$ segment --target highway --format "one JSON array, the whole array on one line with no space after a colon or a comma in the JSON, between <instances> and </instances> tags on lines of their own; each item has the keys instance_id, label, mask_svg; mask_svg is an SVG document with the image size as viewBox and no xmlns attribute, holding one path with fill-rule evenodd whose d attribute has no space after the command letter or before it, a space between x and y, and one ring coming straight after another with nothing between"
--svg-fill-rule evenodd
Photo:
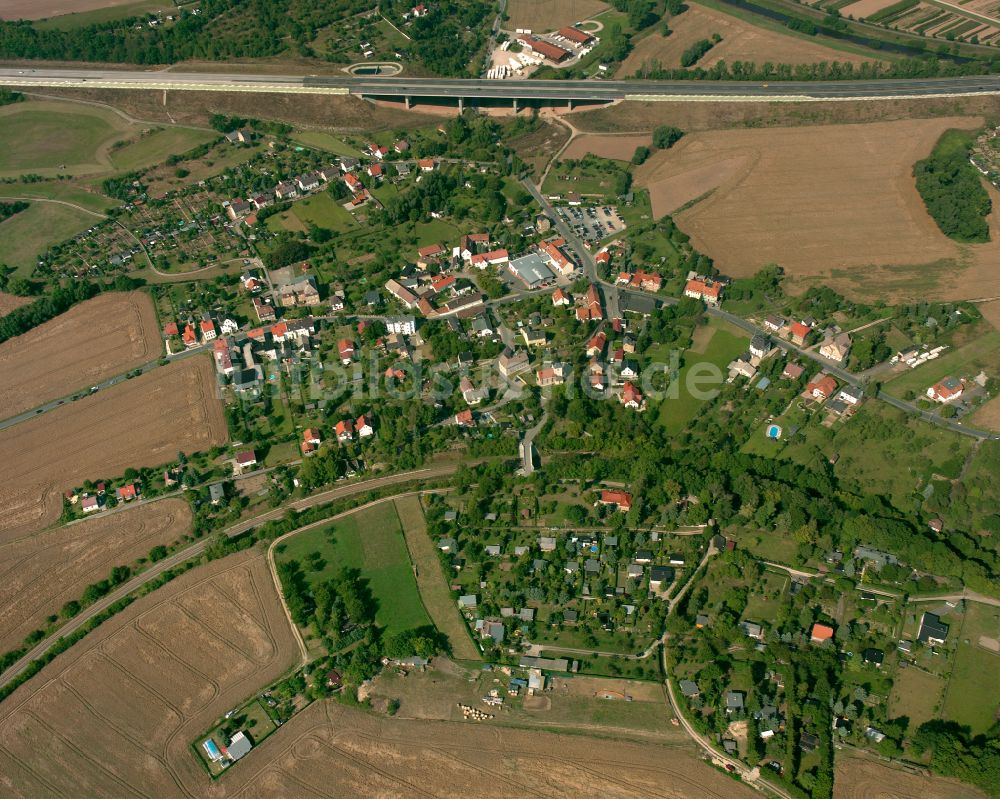
<instances>
[{"instance_id":1,"label":"highway","mask_svg":"<svg viewBox=\"0 0 1000 799\"><path fill-rule=\"evenodd\" d=\"M1000 94L1000 76L978 76L947 78L797 82L701 81L504 80L361 76L257 75L242 73L207 73L154 70L104 70L80 68L56 68L0 67L0 85L29 89L35 87L89 88L345 95L406 98L460 98L468 101L485 100L585 101L608 102L626 99L653 101L826 101Z\"/></svg>"}]
</instances>

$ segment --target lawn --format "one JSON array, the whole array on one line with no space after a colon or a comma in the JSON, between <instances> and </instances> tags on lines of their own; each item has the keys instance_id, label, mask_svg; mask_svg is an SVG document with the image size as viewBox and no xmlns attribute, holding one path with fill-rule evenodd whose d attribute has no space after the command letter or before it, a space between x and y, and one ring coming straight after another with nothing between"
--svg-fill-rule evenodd
<instances>
[{"instance_id":1,"label":"lawn","mask_svg":"<svg viewBox=\"0 0 1000 799\"><path fill-rule=\"evenodd\" d=\"M802 464L817 463L836 457L835 472L840 479L888 497L899 509L911 507L912 496L936 473L952 478L957 477L972 444L970 439L913 418L902 412L880 403L869 400L848 423L829 429L813 422L803 427L799 436L786 444L781 456Z\"/></svg>"},{"instance_id":2,"label":"lawn","mask_svg":"<svg viewBox=\"0 0 1000 799\"><path fill-rule=\"evenodd\" d=\"M948 376L953 375L957 377L973 377L981 370L985 369L990 378L1000 375L1000 358L996 355L1000 349L1000 331L984 329L983 334L976 337L967 343L955 349L946 350L938 359L928 362L912 370L908 369L899 376L887 383L885 387L889 393L902 398L911 390L921 397L928 387Z\"/></svg>"},{"instance_id":3,"label":"lawn","mask_svg":"<svg viewBox=\"0 0 1000 799\"><path fill-rule=\"evenodd\" d=\"M277 556L279 561L298 560L303 566L310 585L314 586L332 578L343 568L359 569L377 603L376 622L388 635L432 623L422 603L395 507L391 501L383 503L344 518L327 527L320 528L292 537ZM322 560L316 563L322 567L315 571L307 558L312 552L319 552Z\"/></svg>"},{"instance_id":4,"label":"lawn","mask_svg":"<svg viewBox=\"0 0 1000 799\"><path fill-rule=\"evenodd\" d=\"M616 197L616 172L625 167L625 162L619 162L606 159L597 159L601 162L600 166L582 166L578 164L570 167L568 163L561 161L554 166L546 177L541 192L547 196L565 196L572 192L587 196Z\"/></svg>"},{"instance_id":5,"label":"lawn","mask_svg":"<svg viewBox=\"0 0 1000 799\"><path fill-rule=\"evenodd\" d=\"M217 138L217 134L189 128L170 127L155 130L133 142L111 151L111 160L115 168L122 171L129 171L163 162L171 155L179 155L189 151L195 147Z\"/></svg>"},{"instance_id":6,"label":"lawn","mask_svg":"<svg viewBox=\"0 0 1000 799\"><path fill-rule=\"evenodd\" d=\"M325 151L336 155L362 157L362 153L342 140L327 133L316 131L302 131L293 134L292 139L301 144L308 147Z\"/></svg>"},{"instance_id":7,"label":"lawn","mask_svg":"<svg viewBox=\"0 0 1000 799\"><path fill-rule=\"evenodd\" d=\"M892 691L890 695L888 712L890 717L906 716L910 719L909 726L911 730L915 729L921 724L937 716L937 706L945 683L941 678L914 668L907 668L897 672Z\"/></svg>"},{"instance_id":8,"label":"lawn","mask_svg":"<svg viewBox=\"0 0 1000 799\"><path fill-rule=\"evenodd\" d=\"M960 632L951 677L948 684L942 714L944 718L970 727L974 735L985 733L995 722L1000 700L1000 680L988 678L990 674L996 675L1000 666L1000 654L990 651L979 644L980 637L995 639L1000 638L1000 609L976 603L967 602L965 618Z\"/></svg>"},{"instance_id":9,"label":"lawn","mask_svg":"<svg viewBox=\"0 0 1000 799\"><path fill-rule=\"evenodd\" d=\"M81 170L96 171L107 163L106 155L100 151L116 136L126 130L126 124L114 114L97 108L75 106L71 108L61 103L29 101L8 106L0 110L0 138L5 144L0 150L0 173L14 175L26 172L73 174Z\"/></svg>"},{"instance_id":10,"label":"lawn","mask_svg":"<svg viewBox=\"0 0 1000 799\"><path fill-rule=\"evenodd\" d=\"M681 431L696 415L704 400L692 396L687 383L688 377L695 365L711 364L718 368L724 377L726 365L746 350L748 341L747 336L737 333L728 323L712 320L709 324L712 333L707 334L696 332L695 342L684 355L684 364L680 369L676 381L678 385L676 397L668 397L661 401L658 414L658 419L670 433L675 434Z\"/></svg>"},{"instance_id":11,"label":"lawn","mask_svg":"<svg viewBox=\"0 0 1000 799\"><path fill-rule=\"evenodd\" d=\"M117 201L109 198L95 191L89 191L68 183L55 181L38 183L0 183L0 199L6 197L25 198L29 200L38 198L58 200L80 206L88 210L103 212L121 204Z\"/></svg>"},{"instance_id":12,"label":"lawn","mask_svg":"<svg viewBox=\"0 0 1000 799\"><path fill-rule=\"evenodd\" d=\"M759 622L773 622L776 617L781 605L781 598L788 584L789 579L786 574L768 571L762 576L763 584L762 588L754 590L749 596L743 616L744 620Z\"/></svg>"},{"instance_id":13,"label":"lawn","mask_svg":"<svg viewBox=\"0 0 1000 799\"><path fill-rule=\"evenodd\" d=\"M583 674L628 679L651 680L657 680L661 679L659 655L654 655L645 659L632 659L593 655L578 658L579 666L579 673ZM558 651L549 652L543 650L540 656L557 658L566 656Z\"/></svg>"},{"instance_id":14,"label":"lawn","mask_svg":"<svg viewBox=\"0 0 1000 799\"><path fill-rule=\"evenodd\" d=\"M14 267L18 276L30 277L39 255L45 252L49 246L64 241L100 221L92 214L70 207L53 203L33 202L28 209L0 223L0 263Z\"/></svg>"}]
</instances>

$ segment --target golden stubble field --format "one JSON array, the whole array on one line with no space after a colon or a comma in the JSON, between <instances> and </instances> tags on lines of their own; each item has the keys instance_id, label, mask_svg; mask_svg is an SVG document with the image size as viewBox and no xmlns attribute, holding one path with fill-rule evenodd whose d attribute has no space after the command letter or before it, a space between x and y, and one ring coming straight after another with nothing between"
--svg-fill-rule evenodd
<instances>
[{"instance_id":1,"label":"golden stubble field","mask_svg":"<svg viewBox=\"0 0 1000 799\"><path fill-rule=\"evenodd\" d=\"M933 119L815 127L712 131L687 136L671 150L658 152L637 170L636 185L649 190L657 218L701 198L675 218L697 248L714 258L720 271L733 277L750 276L768 263L779 263L800 287L821 282L858 299L885 298L889 303L919 299L959 300L1000 295L1000 196L994 191L993 242L981 245L961 245L945 237L925 210L912 176L913 163L929 154L938 137L949 128L976 128L982 121L964 116Z\"/></svg>"},{"instance_id":2,"label":"golden stubble field","mask_svg":"<svg viewBox=\"0 0 1000 799\"><path fill-rule=\"evenodd\" d=\"M751 24L724 12L689 3L686 11L668 22L673 32L666 38L657 30L641 38L615 75L620 78L634 76L644 65L651 66L655 60L663 68L675 69L681 67L680 58L685 49L699 40L710 39L718 33L723 39L706 53L694 66L709 69L721 60L729 64L737 61L752 62L761 65L767 62L798 65L825 62L838 62L858 64L871 60L855 53L838 50L806 39L771 31Z\"/></svg>"},{"instance_id":3,"label":"golden stubble field","mask_svg":"<svg viewBox=\"0 0 1000 799\"><path fill-rule=\"evenodd\" d=\"M0 542L10 541L45 527L59 518L62 492L87 480L120 476L127 468L154 466L172 461L179 451L189 452L203 451L226 441L228 433L211 358L199 356L160 367L149 373L64 406L0 432L0 505L5 511L0 518Z\"/></svg>"},{"instance_id":4,"label":"golden stubble field","mask_svg":"<svg viewBox=\"0 0 1000 799\"><path fill-rule=\"evenodd\" d=\"M607 10L610 6L601 0L509 0L506 11L509 18L504 27L509 30L528 29L537 32L547 32L588 19L594 15Z\"/></svg>"},{"instance_id":5,"label":"golden stubble field","mask_svg":"<svg viewBox=\"0 0 1000 799\"><path fill-rule=\"evenodd\" d=\"M972 787L950 779L926 776L901 770L862 756L852 754L847 750L840 750L837 755L833 796L837 799L986 799L986 794Z\"/></svg>"},{"instance_id":6,"label":"golden stubble field","mask_svg":"<svg viewBox=\"0 0 1000 799\"><path fill-rule=\"evenodd\" d=\"M0 652L8 651L19 645L27 634L42 625L47 615L57 613L64 603L80 597L87 585L107 578L114 566L128 564L145 555L156 545L170 545L191 531L192 516L188 503L181 499L172 498L130 508L121 512L85 520L69 526L22 538L0 545Z\"/></svg>"},{"instance_id":7,"label":"golden stubble field","mask_svg":"<svg viewBox=\"0 0 1000 799\"><path fill-rule=\"evenodd\" d=\"M386 799L422 796L456 799L632 799L637 796L671 799L749 799L756 794L701 762L691 746L627 743L512 729L497 730L485 725L380 718L328 702L317 702L291 720L218 781L211 782L189 745L222 714L267 685L295 663L297 652L262 555L248 551L199 568L136 603L52 663L0 705L0 794L11 799L85 796L89 799L259 797L340 797Z\"/></svg>"},{"instance_id":8,"label":"golden stubble field","mask_svg":"<svg viewBox=\"0 0 1000 799\"><path fill-rule=\"evenodd\" d=\"M0 416L7 418L73 391L83 389L159 357L161 344L155 311L150 297L142 292L101 294L74 307L50 321L0 345L0 373L5 377L0 383Z\"/></svg>"},{"instance_id":9,"label":"golden stubble field","mask_svg":"<svg viewBox=\"0 0 1000 799\"><path fill-rule=\"evenodd\" d=\"M0 705L0 794L8 799L50 797L105 799L197 797L226 794L226 780L216 789L188 745L218 717L293 666L297 652L262 555L248 552L191 571L160 590L141 599L57 659ZM256 770L252 764L243 771L249 777Z\"/></svg>"},{"instance_id":10,"label":"golden stubble field","mask_svg":"<svg viewBox=\"0 0 1000 799\"><path fill-rule=\"evenodd\" d=\"M5 0L0 5L0 19L8 20L25 19L33 20L47 18L60 15L135 4L137 0Z\"/></svg>"}]
</instances>

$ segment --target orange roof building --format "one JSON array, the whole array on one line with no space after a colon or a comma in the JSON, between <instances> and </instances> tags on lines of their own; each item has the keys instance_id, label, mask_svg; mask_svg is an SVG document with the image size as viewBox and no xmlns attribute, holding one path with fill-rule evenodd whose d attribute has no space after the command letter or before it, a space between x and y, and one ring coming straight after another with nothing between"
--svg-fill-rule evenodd
<instances>
[{"instance_id":1,"label":"orange roof building","mask_svg":"<svg viewBox=\"0 0 1000 799\"><path fill-rule=\"evenodd\" d=\"M815 623L811 628L810 641L817 643L821 643L833 638L834 634L834 628L828 625L819 623Z\"/></svg>"}]
</instances>

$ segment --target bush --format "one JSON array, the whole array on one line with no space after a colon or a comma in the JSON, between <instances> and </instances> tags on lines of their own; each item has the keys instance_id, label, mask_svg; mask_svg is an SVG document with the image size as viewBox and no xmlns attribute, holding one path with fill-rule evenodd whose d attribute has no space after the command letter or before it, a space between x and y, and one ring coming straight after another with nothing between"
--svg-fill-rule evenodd
<instances>
[{"instance_id":1,"label":"bush","mask_svg":"<svg viewBox=\"0 0 1000 799\"><path fill-rule=\"evenodd\" d=\"M638 146L630 162L634 165L640 165L647 160L650 154L649 148L644 146Z\"/></svg>"}]
</instances>

